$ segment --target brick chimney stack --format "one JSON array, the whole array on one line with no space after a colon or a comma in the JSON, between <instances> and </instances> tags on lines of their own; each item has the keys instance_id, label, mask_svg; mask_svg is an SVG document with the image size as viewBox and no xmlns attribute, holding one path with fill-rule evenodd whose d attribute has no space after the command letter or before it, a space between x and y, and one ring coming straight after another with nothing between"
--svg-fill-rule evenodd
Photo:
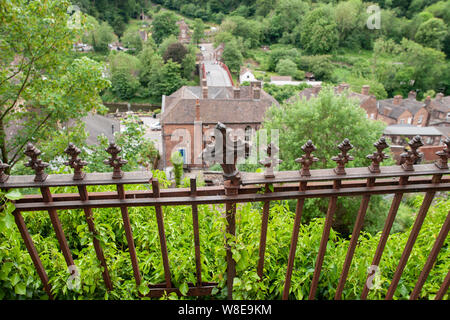
<instances>
[{"instance_id":1,"label":"brick chimney stack","mask_svg":"<svg viewBox=\"0 0 450 320\"><path fill-rule=\"evenodd\" d=\"M395 97L394 95L393 104L396 105L400 105L401 102L403 98L401 95L396 95Z\"/></svg>"},{"instance_id":2,"label":"brick chimney stack","mask_svg":"<svg viewBox=\"0 0 450 320\"><path fill-rule=\"evenodd\" d=\"M337 88L338 93L342 93L344 90L348 90L349 88L349 84L345 83L341 83L343 84L340 84Z\"/></svg>"},{"instance_id":3,"label":"brick chimney stack","mask_svg":"<svg viewBox=\"0 0 450 320\"><path fill-rule=\"evenodd\" d=\"M201 86L203 87L207 87L207 82L206 78L203 78L201 81Z\"/></svg>"},{"instance_id":4,"label":"brick chimney stack","mask_svg":"<svg viewBox=\"0 0 450 320\"><path fill-rule=\"evenodd\" d=\"M238 86L236 87L234 87L233 90L233 95L234 99L240 99L240 87Z\"/></svg>"},{"instance_id":5,"label":"brick chimney stack","mask_svg":"<svg viewBox=\"0 0 450 320\"><path fill-rule=\"evenodd\" d=\"M203 86L202 89L202 97L203 99L207 99L208 97L208 88L207 86Z\"/></svg>"},{"instance_id":6,"label":"brick chimney stack","mask_svg":"<svg viewBox=\"0 0 450 320\"><path fill-rule=\"evenodd\" d=\"M444 97L444 94L442 93L438 93L436 96L436 100L440 102L441 102L443 97Z\"/></svg>"},{"instance_id":7,"label":"brick chimney stack","mask_svg":"<svg viewBox=\"0 0 450 320\"><path fill-rule=\"evenodd\" d=\"M200 100L198 99L196 100L195 113L195 121L200 121Z\"/></svg>"},{"instance_id":8,"label":"brick chimney stack","mask_svg":"<svg viewBox=\"0 0 450 320\"><path fill-rule=\"evenodd\" d=\"M261 89L259 87L255 87L253 90L253 99L256 100L260 100L261 93Z\"/></svg>"},{"instance_id":9,"label":"brick chimney stack","mask_svg":"<svg viewBox=\"0 0 450 320\"><path fill-rule=\"evenodd\" d=\"M370 86L368 85L363 85L362 88L361 93L364 95L369 95L370 90Z\"/></svg>"},{"instance_id":10,"label":"brick chimney stack","mask_svg":"<svg viewBox=\"0 0 450 320\"><path fill-rule=\"evenodd\" d=\"M408 95L408 99L415 100L416 100L416 92L414 91L410 91Z\"/></svg>"},{"instance_id":11,"label":"brick chimney stack","mask_svg":"<svg viewBox=\"0 0 450 320\"><path fill-rule=\"evenodd\" d=\"M431 101L431 97L429 96L427 96L424 102L425 104L425 108L428 109L430 108Z\"/></svg>"}]
</instances>

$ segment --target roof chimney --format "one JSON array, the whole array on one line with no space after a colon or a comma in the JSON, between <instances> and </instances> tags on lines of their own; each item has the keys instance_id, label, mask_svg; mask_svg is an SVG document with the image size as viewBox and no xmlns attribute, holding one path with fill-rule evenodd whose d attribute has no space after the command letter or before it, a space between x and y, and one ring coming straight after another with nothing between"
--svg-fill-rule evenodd
<instances>
[{"instance_id":1,"label":"roof chimney","mask_svg":"<svg viewBox=\"0 0 450 320\"><path fill-rule=\"evenodd\" d=\"M321 89L321 85L316 85L312 87L312 92L317 95L319 93Z\"/></svg>"},{"instance_id":2,"label":"roof chimney","mask_svg":"<svg viewBox=\"0 0 450 320\"><path fill-rule=\"evenodd\" d=\"M195 113L195 121L200 121L200 100L198 99L196 100Z\"/></svg>"},{"instance_id":3,"label":"roof chimney","mask_svg":"<svg viewBox=\"0 0 450 320\"><path fill-rule=\"evenodd\" d=\"M240 99L240 87L238 86L236 87L234 87L233 90L233 95L234 99Z\"/></svg>"},{"instance_id":4,"label":"roof chimney","mask_svg":"<svg viewBox=\"0 0 450 320\"><path fill-rule=\"evenodd\" d=\"M261 82L262 81L251 81L250 84L250 93L253 98L254 98L254 90L255 88L259 88L260 91L262 87Z\"/></svg>"},{"instance_id":5,"label":"roof chimney","mask_svg":"<svg viewBox=\"0 0 450 320\"><path fill-rule=\"evenodd\" d=\"M361 93L364 95L369 95L370 90L370 86L368 85L363 85L362 88Z\"/></svg>"},{"instance_id":6,"label":"roof chimney","mask_svg":"<svg viewBox=\"0 0 450 320\"><path fill-rule=\"evenodd\" d=\"M408 99L415 100L416 100L416 92L414 91L410 91L408 95Z\"/></svg>"},{"instance_id":7,"label":"roof chimney","mask_svg":"<svg viewBox=\"0 0 450 320\"><path fill-rule=\"evenodd\" d=\"M203 87L207 87L207 82L206 78L203 78L201 81L201 86Z\"/></svg>"},{"instance_id":8,"label":"roof chimney","mask_svg":"<svg viewBox=\"0 0 450 320\"><path fill-rule=\"evenodd\" d=\"M345 83L343 83L339 85L337 89L338 93L342 93L344 90L349 89L349 84Z\"/></svg>"},{"instance_id":9,"label":"roof chimney","mask_svg":"<svg viewBox=\"0 0 450 320\"><path fill-rule=\"evenodd\" d=\"M254 87L253 90L253 99L255 100L259 100L261 95L261 89L258 87Z\"/></svg>"},{"instance_id":10,"label":"roof chimney","mask_svg":"<svg viewBox=\"0 0 450 320\"><path fill-rule=\"evenodd\" d=\"M204 99L208 99L208 88L207 86L203 86L202 89L202 98Z\"/></svg>"},{"instance_id":11,"label":"roof chimney","mask_svg":"<svg viewBox=\"0 0 450 320\"><path fill-rule=\"evenodd\" d=\"M440 102L441 102L443 97L444 97L444 94L442 93L438 93L436 96L436 100Z\"/></svg>"},{"instance_id":12,"label":"roof chimney","mask_svg":"<svg viewBox=\"0 0 450 320\"><path fill-rule=\"evenodd\" d=\"M426 110L427 109L430 107L431 101L431 97L429 96L428 95L424 101Z\"/></svg>"},{"instance_id":13,"label":"roof chimney","mask_svg":"<svg viewBox=\"0 0 450 320\"><path fill-rule=\"evenodd\" d=\"M393 104L396 105L400 105L401 102L403 97L400 95L396 95L395 97L394 95Z\"/></svg>"}]
</instances>

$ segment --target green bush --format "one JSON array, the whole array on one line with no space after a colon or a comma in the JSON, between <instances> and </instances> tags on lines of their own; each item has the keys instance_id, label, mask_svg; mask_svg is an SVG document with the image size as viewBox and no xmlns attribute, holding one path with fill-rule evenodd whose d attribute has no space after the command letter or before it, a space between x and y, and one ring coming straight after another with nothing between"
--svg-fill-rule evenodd
<instances>
[{"instance_id":1,"label":"green bush","mask_svg":"<svg viewBox=\"0 0 450 320\"><path fill-rule=\"evenodd\" d=\"M118 209L95 209L94 216L98 236L103 248L114 289L108 293L103 282L100 265L96 258L83 210L62 210L58 212L68 243L81 276L80 289L68 290L66 283L69 275L47 212L22 213L49 279L56 299L139 299L138 292L146 292L146 284L164 283L164 275L154 207L129 209L139 265L143 280L143 285L136 289L121 216ZM262 203L242 204L238 206L236 218L236 237L230 240L234 257L237 263L234 290L234 299L280 299L283 289L294 216L285 202L273 201L270 209L264 275L262 281L257 281L256 267L258 256ZM0 213L0 299L46 299L41 283L11 215L11 208ZM219 282L218 289L214 289L212 299L226 299L226 256L223 230L226 224L223 214L224 205L201 205L199 209L200 235L202 259L202 281ZM187 282L195 282L195 266L191 206L179 206L163 208L168 250L173 282L178 288L185 288ZM450 201L441 199L430 209L399 284L393 299L408 299L439 231L450 209ZM308 225L301 225L292 279L290 299L306 299L308 295L325 218L321 217L312 220ZM349 242L332 229L317 292L317 299L333 299ZM343 295L343 299L358 299L366 279L366 272L371 263L380 236L363 233L358 244ZM380 265L378 288L369 292L369 299L383 299L409 235L408 231L390 235ZM447 238L421 293L421 299L433 299L450 267L449 237ZM152 171L164 188L168 184L163 172ZM92 186L89 191L114 191L114 186ZM77 192L73 187L51 188L54 193ZM145 190L151 189L150 184L126 188Z\"/></svg>"}]
</instances>

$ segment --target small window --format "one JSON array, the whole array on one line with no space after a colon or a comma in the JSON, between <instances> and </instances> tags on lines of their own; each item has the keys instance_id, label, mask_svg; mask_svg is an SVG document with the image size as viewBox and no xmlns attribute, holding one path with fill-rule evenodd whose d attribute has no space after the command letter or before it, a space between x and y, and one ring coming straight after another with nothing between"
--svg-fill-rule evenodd
<instances>
[{"instance_id":1,"label":"small window","mask_svg":"<svg viewBox=\"0 0 450 320\"><path fill-rule=\"evenodd\" d=\"M450 118L450 112L448 113L447 114L447 120L449 120Z\"/></svg>"},{"instance_id":2,"label":"small window","mask_svg":"<svg viewBox=\"0 0 450 320\"><path fill-rule=\"evenodd\" d=\"M405 120L404 119L400 119L400 124L404 124L405 122Z\"/></svg>"},{"instance_id":3,"label":"small window","mask_svg":"<svg viewBox=\"0 0 450 320\"><path fill-rule=\"evenodd\" d=\"M411 124L412 122L412 118L408 118L408 124Z\"/></svg>"},{"instance_id":4,"label":"small window","mask_svg":"<svg viewBox=\"0 0 450 320\"><path fill-rule=\"evenodd\" d=\"M178 150L181 155L183 159L183 163L186 164L186 151L183 147L183 149L178 149Z\"/></svg>"}]
</instances>

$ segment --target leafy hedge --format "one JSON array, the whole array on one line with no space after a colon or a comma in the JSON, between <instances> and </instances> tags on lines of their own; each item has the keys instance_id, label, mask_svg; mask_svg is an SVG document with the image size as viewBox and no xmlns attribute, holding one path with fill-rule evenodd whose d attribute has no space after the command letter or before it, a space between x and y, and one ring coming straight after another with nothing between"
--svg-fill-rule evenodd
<instances>
[{"instance_id":1,"label":"leafy hedge","mask_svg":"<svg viewBox=\"0 0 450 320\"><path fill-rule=\"evenodd\" d=\"M129 211L140 268L143 278L143 286L136 288L119 209L94 209L95 221L114 287L113 291L107 293L92 243L92 239L82 210L59 211L59 216L81 277L80 289L69 290L66 283L69 275L48 215L44 212L22 213L48 276L56 299L139 299L138 292L145 293L149 290L144 285L165 282L154 208L129 208ZM233 253L237 263L237 276L234 281L234 299L280 299L283 288L294 216L285 202L273 202L270 212L264 279L258 283L256 271L258 254L262 207L261 203L239 204L237 214L237 237L231 240ZM11 215L10 206L0 215L0 299L46 299L41 283ZM223 205L199 205L200 236L202 259L202 280L219 282L219 288L214 290L213 297L217 299L226 299L226 258L224 231L226 223ZM186 282L195 282L195 266L191 208L187 206L164 207L165 226L173 283L183 291L187 290ZM399 284L394 299L407 299L412 290L440 229L450 209L450 201L440 197L430 210ZM292 279L290 299L307 299L325 218L316 218L306 225L301 226ZM332 230L327 248L317 294L318 299L333 299L347 250L349 241ZM343 294L343 299L358 299L366 279L366 272L371 263L380 235L362 233ZM379 288L370 291L368 299L380 299L384 298L410 231L403 233L395 233L390 236L380 266ZM447 239L421 293L422 299L433 299L450 267L449 239ZM52 192L76 192L71 188L53 188ZM90 191L107 191L107 186L90 187ZM149 189L150 185L142 185L138 189ZM173 295L164 298L174 299ZM416 203L417 208L420 204L419 199Z\"/></svg>"}]
</instances>

